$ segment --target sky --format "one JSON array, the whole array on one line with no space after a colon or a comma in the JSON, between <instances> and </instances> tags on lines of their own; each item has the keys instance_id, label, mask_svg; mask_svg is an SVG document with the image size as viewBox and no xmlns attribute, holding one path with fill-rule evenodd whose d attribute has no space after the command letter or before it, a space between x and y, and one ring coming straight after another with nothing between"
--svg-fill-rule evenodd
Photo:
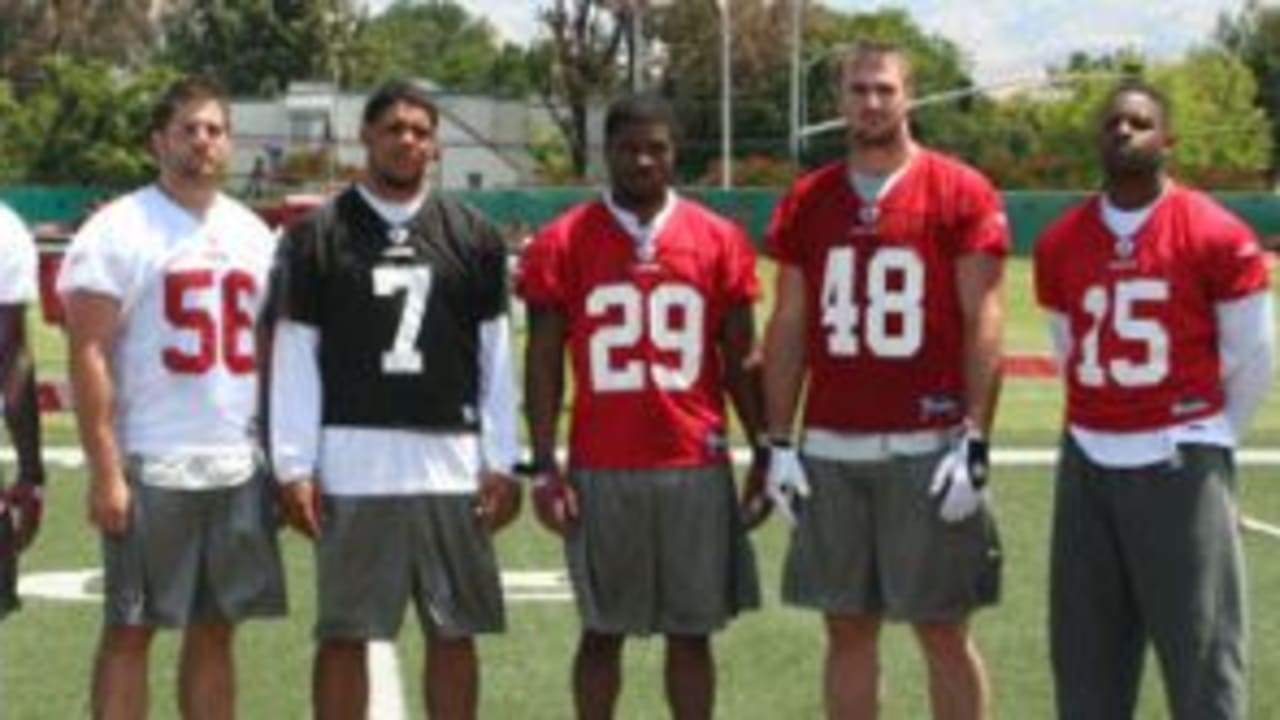
<instances>
[{"instance_id":1,"label":"sky","mask_svg":"<svg viewBox=\"0 0 1280 720\"><path fill-rule=\"evenodd\" d=\"M1134 47L1155 58L1175 56L1190 46L1208 40L1221 10L1237 10L1245 0L1013 0L822 0L824 5L843 10L865 10L888 6L906 7L924 27L954 40L968 54L980 85L1037 74L1046 64L1062 62L1070 51L1077 49L1096 52L1123 47ZM544 0L456 0L471 11L486 17L504 37L523 43L536 32L535 12ZM364 0L375 11L391 3L387 0Z\"/></svg>"}]
</instances>

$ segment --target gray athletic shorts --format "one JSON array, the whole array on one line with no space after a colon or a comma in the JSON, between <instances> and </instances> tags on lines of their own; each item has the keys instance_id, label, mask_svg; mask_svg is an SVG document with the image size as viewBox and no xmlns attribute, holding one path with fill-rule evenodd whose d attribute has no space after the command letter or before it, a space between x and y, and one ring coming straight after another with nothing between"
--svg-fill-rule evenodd
<instances>
[{"instance_id":1,"label":"gray athletic shorts","mask_svg":"<svg viewBox=\"0 0 1280 720\"><path fill-rule=\"evenodd\" d=\"M432 626L445 637L462 637L505 630L505 617L497 563L490 538L476 514L474 494L392 496L325 496L320 538L316 544L318 618L314 635L320 639L390 639L398 635L408 601L412 598L424 636Z\"/></svg>"},{"instance_id":2,"label":"gray athletic shorts","mask_svg":"<svg viewBox=\"0 0 1280 720\"><path fill-rule=\"evenodd\" d=\"M1132 718L1147 644L1153 644L1163 676L1170 716L1178 720L1227 720L1246 716L1246 615L1243 588L1243 566L1231 451L1217 446L1180 445L1175 461L1132 469L1105 468L1092 462L1069 436L1064 439L1057 472L1050 574L1050 641L1059 717L1065 720Z\"/></svg>"},{"instance_id":3,"label":"gray athletic shorts","mask_svg":"<svg viewBox=\"0 0 1280 720\"><path fill-rule=\"evenodd\" d=\"M721 628L740 611L759 606L759 586L752 549L738 514L731 471L725 466L669 470L574 470L570 477L579 494L581 517L566 539L566 558L584 627L602 633L643 635L652 634L704 635Z\"/></svg>"},{"instance_id":4,"label":"gray athletic shorts","mask_svg":"<svg viewBox=\"0 0 1280 720\"><path fill-rule=\"evenodd\" d=\"M927 490L942 452L867 462L834 461L801 456L813 493L802 506L785 562L782 595L787 603L831 613L875 615L908 622L952 622L962 620L978 607L996 603L999 595L1002 556L995 522L987 508L960 523L950 524L940 520L938 503Z\"/></svg>"},{"instance_id":5,"label":"gray athletic shorts","mask_svg":"<svg viewBox=\"0 0 1280 720\"><path fill-rule=\"evenodd\" d=\"M17 577L18 557L11 516L6 512L0 516L0 619L21 606L17 593ZM0 492L4 487L0 481Z\"/></svg>"},{"instance_id":6,"label":"gray athletic shorts","mask_svg":"<svg viewBox=\"0 0 1280 720\"><path fill-rule=\"evenodd\" d=\"M235 622L252 617L281 616L286 612L286 595L269 482L262 473L237 486L207 490L182 490L150 486L139 481L139 474L145 471L144 461L130 460L126 473L132 494L129 529L121 536L100 536L105 574L105 622L110 625L136 625L177 628L193 623Z\"/></svg>"}]
</instances>

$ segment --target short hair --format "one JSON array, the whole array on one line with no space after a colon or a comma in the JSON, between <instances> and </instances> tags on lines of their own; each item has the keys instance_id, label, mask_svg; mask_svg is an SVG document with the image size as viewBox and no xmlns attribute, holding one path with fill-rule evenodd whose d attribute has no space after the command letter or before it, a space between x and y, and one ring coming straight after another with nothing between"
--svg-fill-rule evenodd
<instances>
[{"instance_id":1,"label":"short hair","mask_svg":"<svg viewBox=\"0 0 1280 720\"><path fill-rule=\"evenodd\" d=\"M610 104L606 112L604 128L606 142L614 138L616 134L628 125L653 123L665 125L675 135L678 131L678 124L671 104L659 94L651 92L626 95L615 100Z\"/></svg>"},{"instance_id":2,"label":"short hair","mask_svg":"<svg viewBox=\"0 0 1280 720\"><path fill-rule=\"evenodd\" d=\"M901 69L905 88L911 89L914 85L914 68L909 51L905 46L897 42L886 40L864 38L855 41L845 47L840 55L840 59L836 76L838 83L842 83L845 70L848 65L859 62L868 57L891 57L896 60Z\"/></svg>"},{"instance_id":3,"label":"short hair","mask_svg":"<svg viewBox=\"0 0 1280 720\"><path fill-rule=\"evenodd\" d=\"M1162 123L1166 131L1172 127L1172 105L1168 95L1151 83L1136 76L1130 76L1122 79L1105 95L1098 109L1098 118L1104 118L1112 106L1121 96L1129 94L1136 94L1144 96L1154 104L1159 112Z\"/></svg>"},{"instance_id":4,"label":"short hair","mask_svg":"<svg viewBox=\"0 0 1280 720\"><path fill-rule=\"evenodd\" d=\"M149 132L154 133L163 131L182 107L192 102L201 101L212 101L218 104L228 125L230 124L230 114L229 97L223 85L214 78L201 75L188 75L173 82L165 90L152 108L149 127Z\"/></svg>"},{"instance_id":5,"label":"short hair","mask_svg":"<svg viewBox=\"0 0 1280 720\"><path fill-rule=\"evenodd\" d=\"M434 128L439 126L439 109L422 87L410 81L397 79L386 82L374 91L367 100L362 113L362 123L367 126L374 123L394 104L401 102L420 108L428 114Z\"/></svg>"}]
</instances>

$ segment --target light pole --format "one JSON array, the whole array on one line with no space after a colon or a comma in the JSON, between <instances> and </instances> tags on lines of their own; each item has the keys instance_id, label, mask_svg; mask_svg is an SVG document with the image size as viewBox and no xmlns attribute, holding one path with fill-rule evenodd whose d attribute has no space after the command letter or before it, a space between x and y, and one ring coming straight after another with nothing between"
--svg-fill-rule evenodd
<instances>
[{"instance_id":1,"label":"light pole","mask_svg":"<svg viewBox=\"0 0 1280 720\"><path fill-rule=\"evenodd\" d=\"M732 86L731 49L732 25L731 8L732 0L717 0L721 15L721 115L722 137L721 149L722 161L722 189L731 189L733 185L732 130Z\"/></svg>"},{"instance_id":2,"label":"light pole","mask_svg":"<svg viewBox=\"0 0 1280 720\"><path fill-rule=\"evenodd\" d=\"M800 162L801 146L801 129L803 120L801 94L804 75L801 70L803 35L803 22L806 0L791 0L791 39L790 54L790 154L793 163L798 166Z\"/></svg>"}]
</instances>

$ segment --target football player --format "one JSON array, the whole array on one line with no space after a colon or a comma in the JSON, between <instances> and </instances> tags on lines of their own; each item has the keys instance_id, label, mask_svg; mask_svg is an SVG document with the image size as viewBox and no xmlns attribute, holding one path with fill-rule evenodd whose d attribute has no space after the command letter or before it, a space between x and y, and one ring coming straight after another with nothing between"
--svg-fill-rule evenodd
<instances>
[{"instance_id":1,"label":"football player","mask_svg":"<svg viewBox=\"0 0 1280 720\"><path fill-rule=\"evenodd\" d=\"M1067 414L1058 466L1051 557L1050 606L1051 647L1059 718L1129 718L1133 714L1147 641L1156 647L1172 718L1206 720L1246 717L1245 619L1233 454L1271 380L1274 346L1268 263L1253 232L1209 197L1173 181L1164 168L1174 140L1168 101L1151 86L1129 82L1112 91L1101 109L1097 138L1104 178L1102 190L1066 212L1045 230L1034 251L1036 299L1046 309L1066 386Z\"/></svg>"},{"instance_id":2,"label":"football player","mask_svg":"<svg viewBox=\"0 0 1280 720\"><path fill-rule=\"evenodd\" d=\"M533 493L539 519L562 536L582 624L573 670L574 701L579 718L612 718L621 684L621 656L626 636L660 633L666 637L666 695L673 718L711 718L714 701L714 667L710 637L741 610L759 605L754 560L737 507L729 461L724 396L730 394L748 438L756 438L762 427L763 407L757 367L751 358L754 341L752 304L759 292L752 247L739 227L671 190L677 128L669 106L658 96L636 95L612 102L604 120L610 185L600 198L572 208L541 230L522 255L517 288L530 310L530 334L526 352L526 412L538 475ZM555 458L556 428L563 400L565 346L570 355L574 390L567 473L560 471ZM759 516L764 459L758 454L744 504Z\"/></svg>"},{"instance_id":3,"label":"football player","mask_svg":"<svg viewBox=\"0 0 1280 720\"><path fill-rule=\"evenodd\" d=\"M0 619L19 606L16 588L18 554L33 542L39 528L43 507L44 468L41 453L41 431L36 389L36 373L30 350L25 321L27 304L36 298L37 268L37 251L31 236L20 218L6 206L0 204L0 404L11 443L16 451L18 464L16 482L5 489L0 480Z\"/></svg>"},{"instance_id":4,"label":"football player","mask_svg":"<svg viewBox=\"0 0 1280 720\"><path fill-rule=\"evenodd\" d=\"M502 631L505 619L496 560L490 536L514 517L521 496L511 474L517 453L516 408L509 339L506 249L497 228L471 209L439 194L428 177L438 152L439 111L429 97L415 84L395 81L376 90L365 103L360 133L367 157L365 176L285 233L276 270L278 307L270 382L270 445L288 523L315 541L318 618L313 690L317 718L365 718L368 703L367 640L395 638L411 599L425 635L425 696L431 717L475 717L480 676L473 636Z\"/></svg>"},{"instance_id":5,"label":"football player","mask_svg":"<svg viewBox=\"0 0 1280 720\"><path fill-rule=\"evenodd\" d=\"M1002 319L1000 288L1009 235L999 195L979 172L913 141L909 127L911 64L904 51L893 45L861 43L841 58L838 91L848 128L848 156L797 179L774 213L766 247L778 266L776 298L765 341L765 383L772 456L768 482L780 510L796 522L784 570L783 600L824 613L827 634L826 705L831 717L872 717L877 707L879 632L884 619L910 622L927 661L930 703L935 717L977 718L986 716L991 702L983 664L967 625L973 610L997 600L1001 553L986 498L988 436L997 404ZM808 387L797 448L791 436L804 384Z\"/></svg>"},{"instance_id":6,"label":"football player","mask_svg":"<svg viewBox=\"0 0 1280 720\"><path fill-rule=\"evenodd\" d=\"M256 386L254 320L262 301L275 240L255 214L217 189L230 151L228 103L224 92L210 80L186 77L170 86L153 109L149 140L159 171L156 181L103 207L74 235L57 284L65 300L71 377L81 441L89 468L88 517L101 533L105 572L105 613L93 684L94 717L141 717L146 714L148 652L156 629L172 627L184 630L177 697L183 714L231 717L235 709L233 643L235 625L248 617L281 615L285 610L283 577L258 446L253 439Z\"/></svg>"}]
</instances>

